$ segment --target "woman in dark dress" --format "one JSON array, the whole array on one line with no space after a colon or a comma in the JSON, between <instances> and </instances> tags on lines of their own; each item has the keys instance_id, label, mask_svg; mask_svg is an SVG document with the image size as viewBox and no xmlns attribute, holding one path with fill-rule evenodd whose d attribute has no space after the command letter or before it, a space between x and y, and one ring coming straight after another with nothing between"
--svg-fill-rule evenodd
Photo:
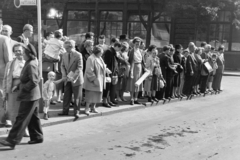
<instances>
[{"instance_id":1,"label":"woman in dark dress","mask_svg":"<svg viewBox=\"0 0 240 160\"><path fill-rule=\"evenodd\" d=\"M6 140L0 141L0 143L4 146L8 146L12 149L14 149L16 144L19 144L24 134L26 128L27 126L30 134L30 141L27 143L31 144L42 143L43 141L43 134L40 121L38 114L39 98L40 100L41 96L39 85L40 79L39 74L38 62L36 58L37 54L35 48L30 44L26 47L24 55L23 56L26 62L24 67L22 70L20 78L20 83L18 86L14 86L12 89L13 92L19 89L19 95L17 99L19 102L20 100L20 105L16 121L13 126L9 133L9 134Z\"/></svg>"}]
</instances>

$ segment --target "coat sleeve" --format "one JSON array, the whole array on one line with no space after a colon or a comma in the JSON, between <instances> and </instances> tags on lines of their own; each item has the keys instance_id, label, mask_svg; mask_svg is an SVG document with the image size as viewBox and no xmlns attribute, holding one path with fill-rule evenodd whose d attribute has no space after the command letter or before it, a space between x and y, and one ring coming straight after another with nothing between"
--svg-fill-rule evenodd
<instances>
[{"instance_id":1,"label":"coat sleeve","mask_svg":"<svg viewBox=\"0 0 240 160\"><path fill-rule=\"evenodd\" d=\"M67 72L66 67L64 61L64 57L65 55L64 54L67 54L65 53L63 54L62 58L61 67L62 78L66 78L67 76Z\"/></svg>"},{"instance_id":2,"label":"coat sleeve","mask_svg":"<svg viewBox=\"0 0 240 160\"><path fill-rule=\"evenodd\" d=\"M193 68L191 58L189 55L187 58L186 64L187 68L187 73L189 70L189 73L194 73L193 70Z\"/></svg>"},{"instance_id":3,"label":"coat sleeve","mask_svg":"<svg viewBox=\"0 0 240 160\"><path fill-rule=\"evenodd\" d=\"M8 72L12 62L8 62L5 69L3 81L3 98L6 97L7 91L7 85L8 81L7 80Z\"/></svg>"},{"instance_id":4,"label":"coat sleeve","mask_svg":"<svg viewBox=\"0 0 240 160\"><path fill-rule=\"evenodd\" d=\"M29 64L27 67L26 72L28 72L29 81L27 83L23 84L22 85L22 89L28 92L35 88L38 85L39 81L39 73L38 66L36 65Z\"/></svg>"},{"instance_id":5,"label":"coat sleeve","mask_svg":"<svg viewBox=\"0 0 240 160\"><path fill-rule=\"evenodd\" d=\"M4 54L3 52L4 58L5 63L7 63L12 60L13 60L12 53L9 41L8 42L5 38L4 41L3 46L3 50Z\"/></svg>"},{"instance_id":6,"label":"coat sleeve","mask_svg":"<svg viewBox=\"0 0 240 160\"><path fill-rule=\"evenodd\" d=\"M95 64L94 61L90 58L88 58L86 65L86 69L85 74L88 80L92 82L96 79L97 79L97 76L95 74L95 70L94 72L95 68Z\"/></svg>"},{"instance_id":7,"label":"coat sleeve","mask_svg":"<svg viewBox=\"0 0 240 160\"><path fill-rule=\"evenodd\" d=\"M112 58L111 51L109 50L107 50L104 57L104 61L107 66L107 68L109 68L113 73L112 68Z\"/></svg>"},{"instance_id":8,"label":"coat sleeve","mask_svg":"<svg viewBox=\"0 0 240 160\"><path fill-rule=\"evenodd\" d=\"M76 70L75 70L73 78L76 79L77 79L80 74L81 71L82 73L83 67L83 61L82 54L80 53L78 53L78 62Z\"/></svg>"}]
</instances>

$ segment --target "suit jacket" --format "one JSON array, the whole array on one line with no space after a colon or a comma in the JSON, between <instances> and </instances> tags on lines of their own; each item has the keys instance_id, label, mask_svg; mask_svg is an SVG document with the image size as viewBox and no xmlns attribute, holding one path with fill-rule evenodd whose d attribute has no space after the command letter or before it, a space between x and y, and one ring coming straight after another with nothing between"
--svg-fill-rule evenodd
<instances>
[{"instance_id":1,"label":"suit jacket","mask_svg":"<svg viewBox=\"0 0 240 160\"><path fill-rule=\"evenodd\" d=\"M19 94L17 100L20 101L33 101L37 100L41 98L41 94L39 86L40 78L39 76L40 74L37 61L35 60L28 60L30 61L26 61L21 73L20 80L21 82L19 88L20 89Z\"/></svg>"},{"instance_id":2,"label":"suit jacket","mask_svg":"<svg viewBox=\"0 0 240 160\"><path fill-rule=\"evenodd\" d=\"M224 73L225 63L224 65L225 62L223 57L222 56L218 56L217 60L216 60L218 67L216 71L216 73L220 73L220 74Z\"/></svg>"},{"instance_id":3,"label":"suit jacket","mask_svg":"<svg viewBox=\"0 0 240 160\"><path fill-rule=\"evenodd\" d=\"M82 85L84 81L83 76L83 65L82 54L78 52L75 50L74 49L71 53L72 55L69 62L69 53L67 52L62 55L62 61L61 66L62 78L67 78L67 75L72 71L74 74L73 79L74 77L74 82L71 82L73 86L77 86ZM64 84L66 85L67 81L66 80Z\"/></svg>"},{"instance_id":4,"label":"suit jacket","mask_svg":"<svg viewBox=\"0 0 240 160\"><path fill-rule=\"evenodd\" d=\"M87 52L88 51L84 48L83 48L82 52L81 52L83 60L83 73L85 73L86 63L88 58L91 54Z\"/></svg>"},{"instance_id":5,"label":"suit jacket","mask_svg":"<svg viewBox=\"0 0 240 160\"><path fill-rule=\"evenodd\" d=\"M17 42L24 43L24 39L23 35L21 35L17 37L16 40Z\"/></svg>"},{"instance_id":6,"label":"suit jacket","mask_svg":"<svg viewBox=\"0 0 240 160\"><path fill-rule=\"evenodd\" d=\"M1 86L2 86L2 82L4 77L5 69L8 62L13 60L13 58L11 46L9 42L9 41L8 37L1 35L0 36L0 86ZM0 88L3 88L1 87Z\"/></svg>"},{"instance_id":7,"label":"suit jacket","mask_svg":"<svg viewBox=\"0 0 240 160\"><path fill-rule=\"evenodd\" d=\"M111 70L111 71L114 75L117 71L118 73L118 61L117 54L114 48L112 47L110 48L105 52L104 61L108 69Z\"/></svg>"},{"instance_id":8,"label":"suit jacket","mask_svg":"<svg viewBox=\"0 0 240 160\"><path fill-rule=\"evenodd\" d=\"M101 92L103 92L103 89L105 89L106 85L105 77L106 73L106 66L102 58L101 57L98 59L93 53L88 59L86 65L86 69L84 77L84 81L83 88L87 90ZM99 59L102 62L101 64L99 61Z\"/></svg>"},{"instance_id":9,"label":"suit jacket","mask_svg":"<svg viewBox=\"0 0 240 160\"><path fill-rule=\"evenodd\" d=\"M171 56L167 54L164 56L166 57L165 61L166 65L166 76L169 77L174 77L175 73L176 75L176 70L174 66L175 64L173 58L169 57Z\"/></svg>"},{"instance_id":10,"label":"suit jacket","mask_svg":"<svg viewBox=\"0 0 240 160\"><path fill-rule=\"evenodd\" d=\"M197 62L194 56L194 53L190 53L187 58L186 65L186 75L189 76L191 75L192 72L194 75L197 74L198 70L197 67Z\"/></svg>"}]
</instances>

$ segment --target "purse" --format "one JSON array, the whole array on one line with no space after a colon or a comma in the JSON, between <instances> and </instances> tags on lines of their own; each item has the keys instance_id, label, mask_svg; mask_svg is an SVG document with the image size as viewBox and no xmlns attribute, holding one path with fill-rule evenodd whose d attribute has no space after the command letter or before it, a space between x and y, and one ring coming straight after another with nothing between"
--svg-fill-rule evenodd
<instances>
[{"instance_id":1,"label":"purse","mask_svg":"<svg viewBox=\"0 0 240 160\"><path fill-rule=\"evenodd\" d=\"M164 84L163 80L160 79L160 88L164 88L165 85Z\"/></svg>"},{"instance_id":2,"label":"purse","mask_svg":"<svg viewBox=\"0 0 240 160\"><path fill-rule=\"evenodd\" d=\"M112 76L112 84L115 85L118 83L118 76Z\"/></svg>"}]
</instances>

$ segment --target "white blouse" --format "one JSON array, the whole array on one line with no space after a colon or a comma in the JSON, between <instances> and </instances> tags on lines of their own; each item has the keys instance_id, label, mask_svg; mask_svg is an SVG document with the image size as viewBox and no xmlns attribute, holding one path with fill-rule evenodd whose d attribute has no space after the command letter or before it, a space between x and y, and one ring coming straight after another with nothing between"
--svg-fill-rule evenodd
<instances>
[{"instance_id":1,"label":"white blouse","mask_svg":"<svg viewBox=\"0 0 240 160\"><path fill-rule=\"evenodd\" d=\"M142 61L142 54L140 50L141 49L134 49L134 63L141 63Z\"/></svg>"},{"instance_id":2,"label":"white blouse","mask_svg":"<svg viewBox=\"0 0 240 160\"><path fill-rule=\"evenodd\" d=\"M17 59L16 58L14 65L13 74L13 78L19 78L21 74L21 72L25 64L25 60L21 60L21 61Z\"/></svg>"}]
</instances>

